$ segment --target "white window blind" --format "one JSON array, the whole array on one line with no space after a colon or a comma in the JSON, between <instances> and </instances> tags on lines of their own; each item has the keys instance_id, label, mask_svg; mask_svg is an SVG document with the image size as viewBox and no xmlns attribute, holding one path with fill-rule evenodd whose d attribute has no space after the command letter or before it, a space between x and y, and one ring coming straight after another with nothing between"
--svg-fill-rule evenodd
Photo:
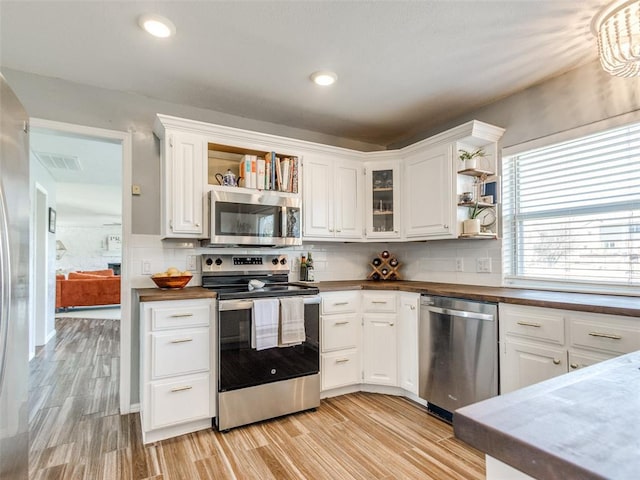
<instances>
[{"instance_id":1,"label":"white window blind","mask_svg":"<svg viewBox=\"0 0 640 480\"><path fill-rule=\"evenodd\" d=\"M503 166L503 206L504 266L507 279L516 280L559 281L566 283L612 286L618 285L635 286L640 285L640 123L505 158Z\"/></svg>"}]
</instances>

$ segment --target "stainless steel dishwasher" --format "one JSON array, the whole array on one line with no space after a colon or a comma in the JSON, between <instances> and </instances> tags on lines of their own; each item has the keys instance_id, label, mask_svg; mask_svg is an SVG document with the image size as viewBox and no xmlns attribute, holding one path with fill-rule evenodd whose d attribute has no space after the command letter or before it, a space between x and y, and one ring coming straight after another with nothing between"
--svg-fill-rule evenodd
<instances>
[{"instance_id":1,"label":"stainless steel dishwasher","mask_svg":"<svg viewBox=\"0 0 640 480\"><path fill-rule=\"evenodd\" d=\"M427 401L429 412L451 423L455 409L498 395L498 328L497 305L454 298L422 295L421 302L419 333L419 397Z\"/></svg>"}]
</instances>

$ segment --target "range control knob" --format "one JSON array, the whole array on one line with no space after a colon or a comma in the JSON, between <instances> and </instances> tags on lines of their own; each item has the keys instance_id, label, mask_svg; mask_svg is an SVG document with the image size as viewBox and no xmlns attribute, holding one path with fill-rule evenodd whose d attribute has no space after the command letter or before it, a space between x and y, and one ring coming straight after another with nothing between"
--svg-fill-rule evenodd
<instances>
[{"instance_id":1,"label":"range control knob","mask_svg":"<svg viewBox=\"0 0 640 480\"><path fill-rule=\"evenodd\" d=\"M282 265L286 265L287 261L286 258L282 258L280 261L281 266Z\"/></svg>"},{"instance_id":2,"label":"range control knob","mask_svg":"<svg viewBox=\"0 0 640 480\"><path fill-rule=\"evenodd\" d=\"M211 258L207 258L205 262L207 266L211 266L213 264L213 260Z\"/></svg>"},{"instance_id":3,"label":"range control knob","mask_svg":"<svg viewBox=\"0 0 640 480\"><path fill-rule=\"evenodd\" d=\"M273 258L272 260L272 264L274 265L278 265L278 258Z\"/></svg>"},{"instance_id":4,"label":"range control knob","mask_svg":"<svg viewBox=\"0 0 640 480\"><path fill-rule=\"evenodd\" d=\"M215 260L215 264L218 266L220 266L223 262L221 258L218 258Z\"/></svg>"}]
</instances>

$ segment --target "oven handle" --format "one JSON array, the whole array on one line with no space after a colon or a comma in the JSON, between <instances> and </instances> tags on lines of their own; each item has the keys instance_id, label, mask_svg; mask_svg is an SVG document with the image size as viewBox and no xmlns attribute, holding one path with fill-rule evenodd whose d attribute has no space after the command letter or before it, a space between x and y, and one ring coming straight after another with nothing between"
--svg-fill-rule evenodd
<instances>
[{"instance_id":1,"label":"oven handle","mask_svg":"<svg viewBox=\"0 0 640 480\"><path fill-rule=\"evenodd\" d=\"M219 301L218 311L248 310L252 309L253 305L253 300L243 299L237 299L233 300L223 300ZM314 296L303 296L304 304L321 304L321 298L318 294ZM284 297L275 297L278 298L286 298Z\"/></svg>"}]
</instances>

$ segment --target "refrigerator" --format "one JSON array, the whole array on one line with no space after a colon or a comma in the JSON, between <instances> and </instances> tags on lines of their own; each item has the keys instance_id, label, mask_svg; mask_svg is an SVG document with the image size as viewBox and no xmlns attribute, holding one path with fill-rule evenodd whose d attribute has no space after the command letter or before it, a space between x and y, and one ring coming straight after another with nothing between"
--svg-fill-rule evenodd
<instances>
[{"instance_id":1,"label":"refrigerator","mask_svg":"<svg viewBox=\"0 0 640 480\"><path fill-rule=\"evenodd\" d=\"M0 73L0 318L0 480L26 480L28 476L28 362L29 238L29 224L30 202L29 194L28 117L24 109Z\"/></svg>"}]
</instances>

